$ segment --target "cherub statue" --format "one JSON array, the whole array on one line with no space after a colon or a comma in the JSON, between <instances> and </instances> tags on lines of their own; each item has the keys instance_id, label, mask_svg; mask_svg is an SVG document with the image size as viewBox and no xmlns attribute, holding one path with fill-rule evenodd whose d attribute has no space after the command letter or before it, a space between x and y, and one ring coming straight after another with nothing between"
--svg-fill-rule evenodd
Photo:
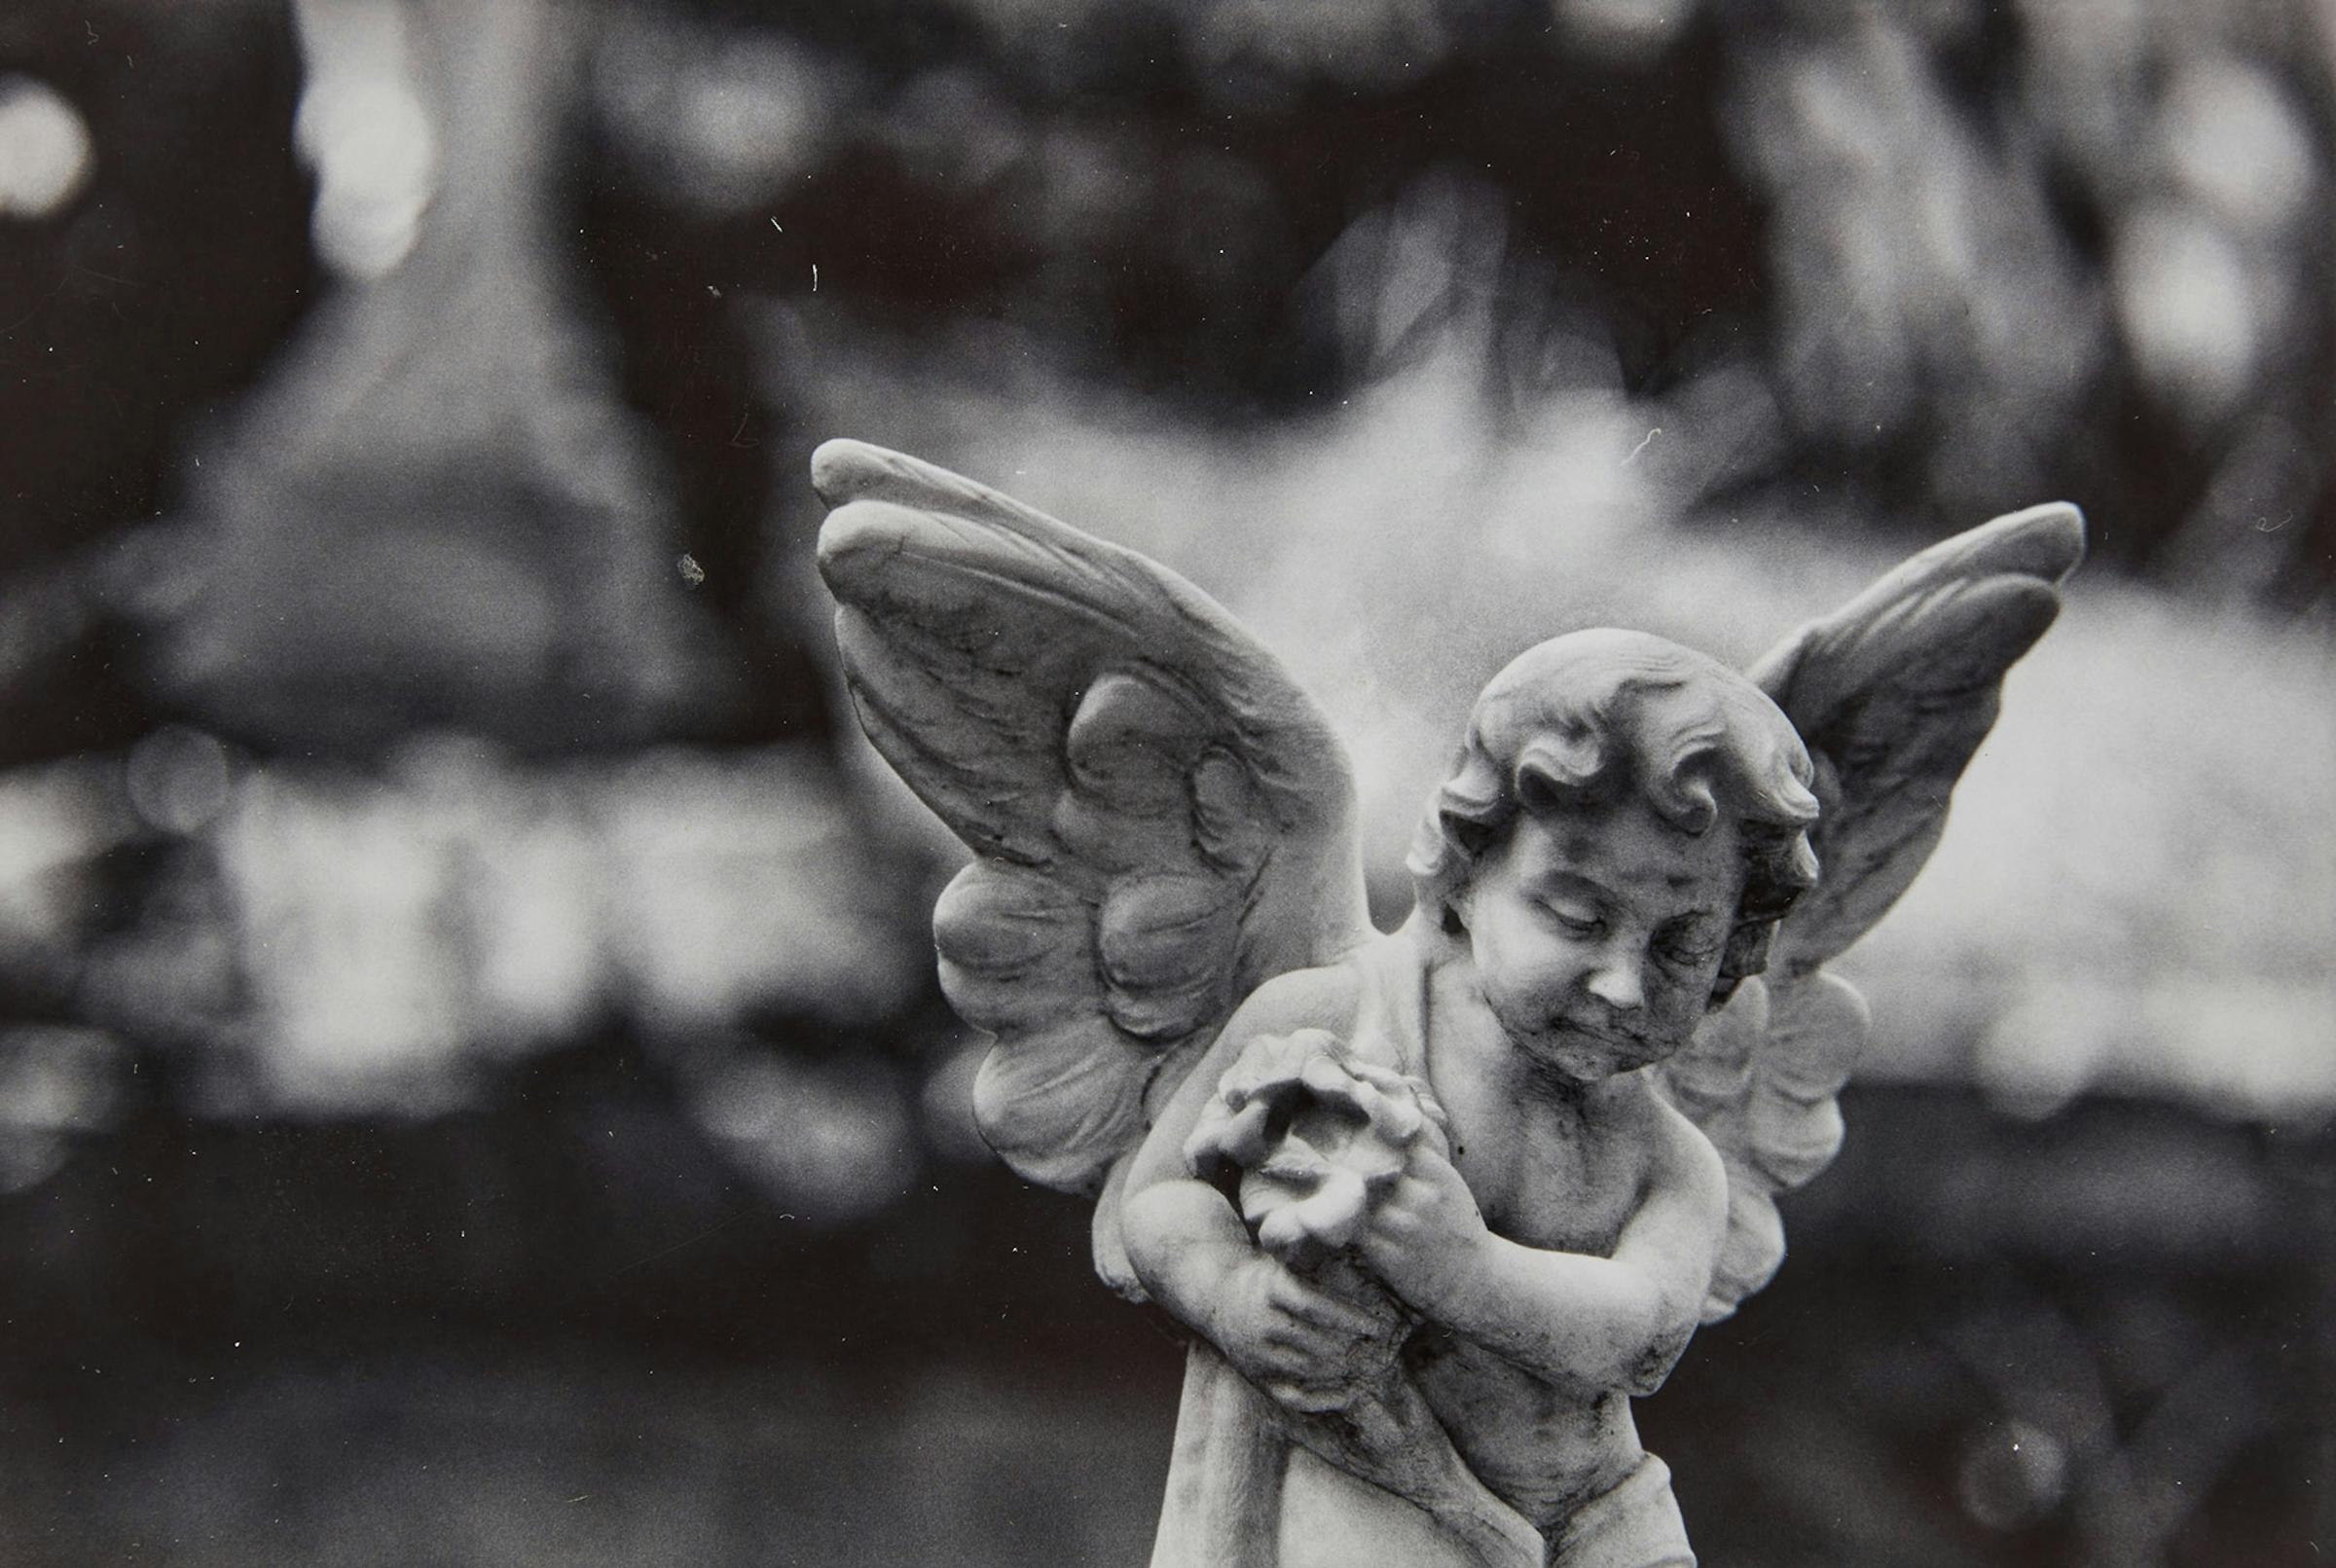
<instances>
[{"instance_id":1,"label":"cherub statue","mask_svg":"<svg viewBox=\"0 0 2336 1568\"><path fill-rule=\"evenodd\" d=\"M2075 509L2054 504L2001 519L1917 555L1836 613L1797 631L1747 675L1643 633L1579 631L1530 648L1486 685L1411 851L1416 907L1388 934L1367 919L1350 773L1327 719L1228 613L1173 572L940 469L853 442L815 455L814 483L833 509L820 539L847 679L873 745L976 854L935 909L942 986L960 1014L997 1038L974 1084L975 1117L995 1150L1029 1180L1096 1196L1095 1263L1107 1284L1162 1306L1194 1333L1153 1567L1693 1568L1666 1469L1638 1444L1628 1401L1660 1387L1698 1325L1726 1316L1772 1275L1784 1253L1774 1197L1823 1170L1843 1137L1836 1096L1867 1033L1863 1001L1824 968L1911 884L1940 835L1949 792L1994 719L2002 675L2049 627L2083 543Z\"/></svg>"}]
</instances>

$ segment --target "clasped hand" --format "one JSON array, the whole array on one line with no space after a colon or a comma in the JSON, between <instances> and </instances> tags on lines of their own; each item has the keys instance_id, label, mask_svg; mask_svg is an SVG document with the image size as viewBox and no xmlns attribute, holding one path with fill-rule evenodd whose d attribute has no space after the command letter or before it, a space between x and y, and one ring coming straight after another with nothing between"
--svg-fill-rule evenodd
<instances>
[{"instance_id":1,"label":"clasped hand","mask_svg":"<svg viewBox=\"0 0 2336 1568\"><path fill-rule=\"evenodd\" d=\"M1341 1298L1293 1271L1269 1255L1259 1253L1241 1261L1229 1272L1208 1334L1238 1371L1288 1408L1318 1412L1347 1408L1385 1372L1410 1327L1399 1315L1374 1312Z\"/></svg>"},{"instance_id":2,"label":"clasped hand","mask_svg":"<svg viewBox=\"0 0 2336 1568\"><path fill-rule=\"evenodd\" d=\"M1493 1238L1476 1199L1450 1159L1427 1148L1414 1148L1401 1177L1389 1187L1375 1195L1358 1244L1363 1261L1371 1274L1423 1317L1447 1322L1446 1304L1475 1285Z\"/></svg>"},{"instance_id":3,"label":"clasped hand","mask_svg":"<svg viewBox=\"0 0 2336 1568\"><path fill-rule=\"evenodd\" d=\"M1383 1375L1412 1325L1405 1315L1375 1312L1342 1298L1261 1252L1237 1264L1227 1276L1210 1336L1243 1375L1289 1408L1312 1411L1344 1409ZM1421 1316L1437 1320L1442 1303L1473 1283L1490 1233L1473 1195L1449 1160L1422 1148L1396 1184L1376 1195L1356 1248L1366 1270Z\"/></svg>"}]
</instances>

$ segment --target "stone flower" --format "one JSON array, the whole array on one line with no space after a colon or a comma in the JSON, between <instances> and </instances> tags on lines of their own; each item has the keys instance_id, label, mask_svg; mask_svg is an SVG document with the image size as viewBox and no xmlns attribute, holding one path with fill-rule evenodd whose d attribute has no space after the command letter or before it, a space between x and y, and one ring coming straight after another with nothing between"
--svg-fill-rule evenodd
<instances>
[{"instance_id":1,"label":"stone flower","mask_svg":"<svg viewBox=\"0 0 2336 1568\"><path fill-rule=\"evenodd\" d=\"M1301 1030L1287 1036L1264 1036L1251 1042L1225 1074L1184 1149L1187 1164L1195 1176L1231 1192L1259 1246L1296 1272L1309 1273L1357 1241L1373 1195L1399 1180L1414 1146L1445 1151L1444 1114L1424 1081L1361 1062L1326 1030Z\"/></svg>"}]
</instances>

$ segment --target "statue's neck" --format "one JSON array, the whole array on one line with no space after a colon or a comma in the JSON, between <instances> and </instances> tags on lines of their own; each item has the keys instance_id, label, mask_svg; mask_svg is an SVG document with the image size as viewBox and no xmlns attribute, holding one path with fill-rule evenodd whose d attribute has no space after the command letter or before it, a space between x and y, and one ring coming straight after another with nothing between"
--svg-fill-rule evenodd
<instances>
[{"instance_id":1,"label":"statue's neck","mask_svg":"<svg viewBox=\"0 0 2336 1568\"><path fill-rule=\"evenodd\" d=\"M1585 1080L1568 1076L1516 1041L1503 1026L1484 996L1473 952L1464 932L1457 935L1423 928L1414 936L1426 942L1429 966L1427 1037L1431 1063L1441 1059L1448 1071L1455 1065L1475 1081L1496 1086L1502 1097L1514 1104L1583 1110L1613 1082L1609 1079Z\"/></svg>"}]
</instances>

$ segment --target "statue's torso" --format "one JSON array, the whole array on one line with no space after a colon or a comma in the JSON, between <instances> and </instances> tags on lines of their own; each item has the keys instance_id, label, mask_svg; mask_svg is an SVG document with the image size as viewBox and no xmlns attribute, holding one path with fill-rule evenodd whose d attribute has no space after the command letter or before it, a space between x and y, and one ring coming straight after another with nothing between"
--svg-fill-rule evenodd
<instances>
[{"instance_id":1,"label":"statue's torso","mask_svg":"<svg viewBox=\"0 0 2336 1568\"><path fill-rule=\"evenodd\" d=\"M1495 1233L1529 1247L1608 1257L1644 1193L1651 1154L1634 1094L1613 1096L1593 1107L1518 1100L1499 1077L1439 1048L1460 1037L1455 1002L1423 973L1407 976L1403 966L1423 961L1399 933L1373 963L1379 984L1368 988L1349 1045L1363 1056L1426 1076L1447 1112L1454 1161ZM1544 1529L1628 1476L1644 1459L1624 1393L1562 1388L1444 1329L1424 1324L1405 1350L1405 1366L1467 1463L1492 1490ZM1320 1484L1361 1485L1324 1467ZM1415 1005L1405 994L1407 983L1419 987Z\"/></svg>"}]
</instances>

